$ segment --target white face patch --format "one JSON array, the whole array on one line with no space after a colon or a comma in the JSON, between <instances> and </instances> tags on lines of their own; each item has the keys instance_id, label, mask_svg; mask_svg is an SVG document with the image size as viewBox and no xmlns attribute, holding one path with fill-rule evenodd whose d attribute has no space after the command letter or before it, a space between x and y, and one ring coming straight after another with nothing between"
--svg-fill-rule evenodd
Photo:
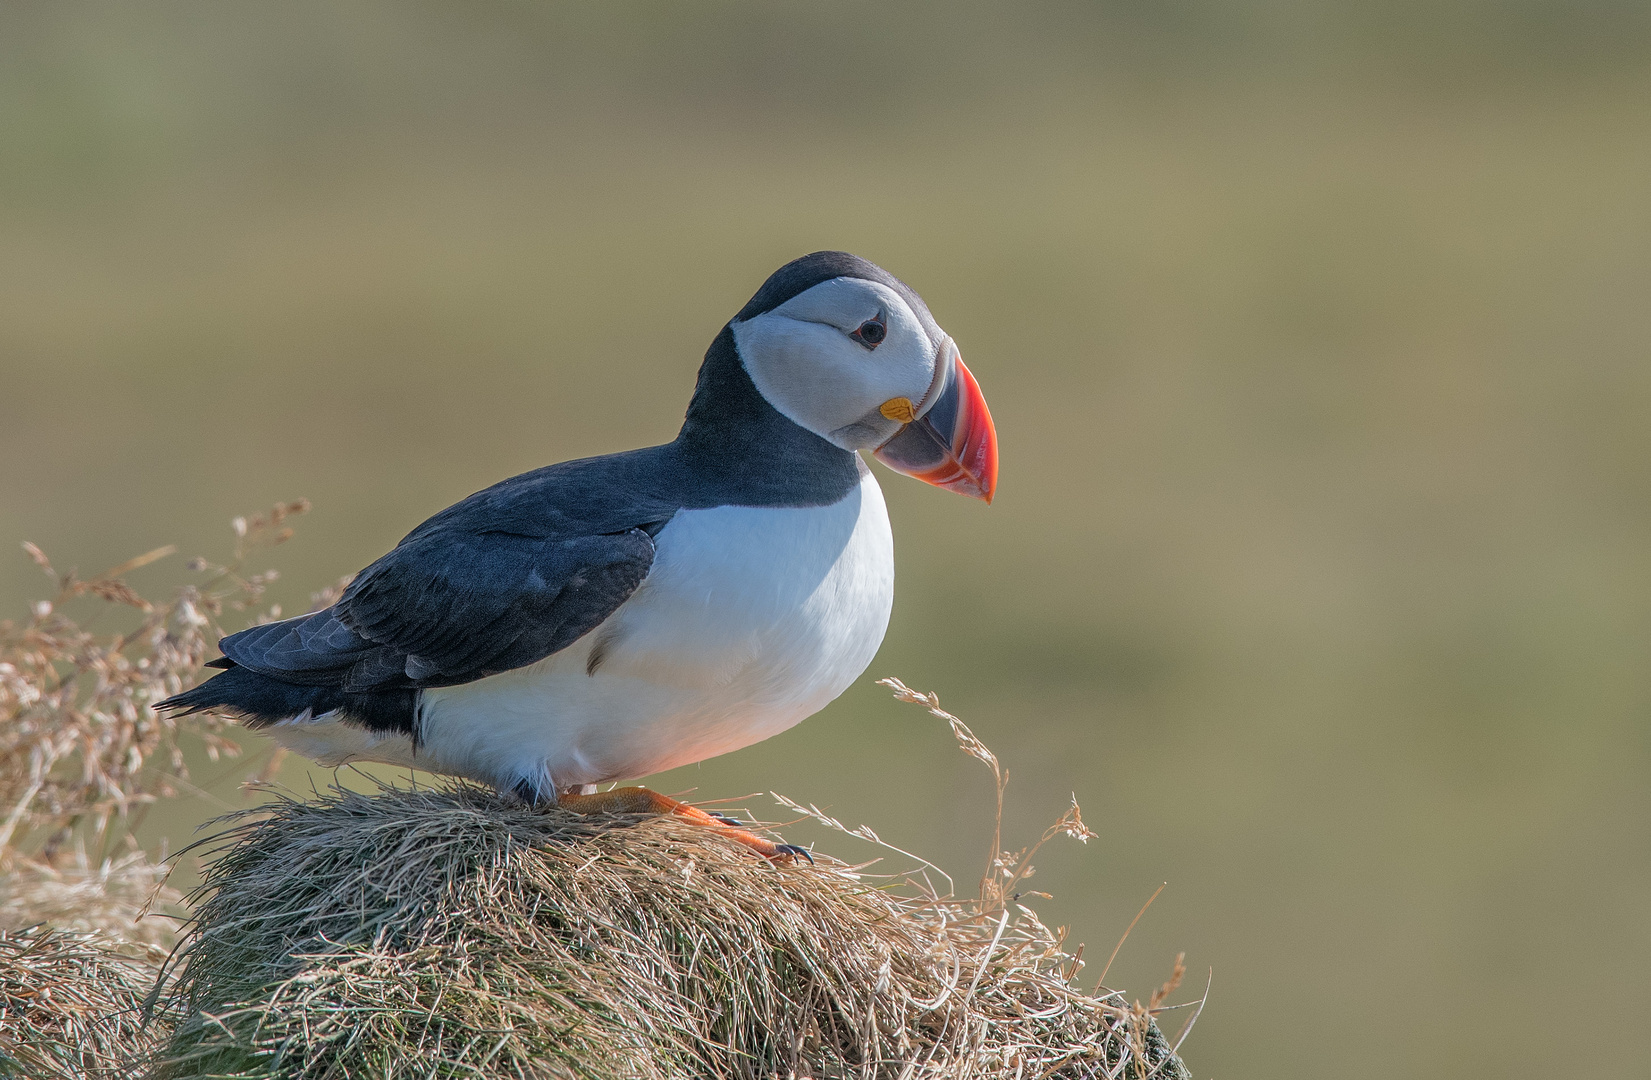
<instances>
[{"instance_id":1,"label":"white face patch","mask_svg":"<svg viewBox=\"0 0 1651 1080\"><path fill-rule=\"evenodd\" d=\"M785 417L848 450L869 449L887 440L901 425L878 412L884 402L901 397L920 402L933 381L936 350L915 313L898 293L883 284L844 276L818 284L768 312L732 326L740 357L760 393ZM887 330L883 340L872 349L852 336L867 320L881 320Z\"/></svg>"}]
</instances>

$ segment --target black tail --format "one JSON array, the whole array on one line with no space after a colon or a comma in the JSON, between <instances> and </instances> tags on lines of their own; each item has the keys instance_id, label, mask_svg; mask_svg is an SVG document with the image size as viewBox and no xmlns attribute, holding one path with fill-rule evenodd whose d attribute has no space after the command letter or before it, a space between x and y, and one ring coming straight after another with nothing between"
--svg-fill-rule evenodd
<instances>
[{"instance_id":1,"label":"black tail","mask_svg":"<svg viewBox=\"0 0 1651 1080\"><path fill-rule=\"evenodd\" d=\"M291 684L268 677L231 663L227 669L197 686L157 704L156 709L187 715L205 711L220 711L235 715L252 728L295 717L309 708L315 716L343 705L344 693L334 688Z\"/></svg>"},{"instance_id":2,"label":"black tail","mask_svg":"<svg viewBox=\"0 0 1651 1080\"><path fill-rule=\"evenodd\" d=\"M158 703L155 709L185 715L206 711L217 711L232 714L254 729L298 716L308 710L313 717L336 711L341 719L355 723L370 730L405 734L416 739L415 719L418 689L402 688L351 694L336 687L293 684L263 675L227 661L215 661L213 666L228 664L225 670L194 688Z\"/></svg>"}]
</instances>

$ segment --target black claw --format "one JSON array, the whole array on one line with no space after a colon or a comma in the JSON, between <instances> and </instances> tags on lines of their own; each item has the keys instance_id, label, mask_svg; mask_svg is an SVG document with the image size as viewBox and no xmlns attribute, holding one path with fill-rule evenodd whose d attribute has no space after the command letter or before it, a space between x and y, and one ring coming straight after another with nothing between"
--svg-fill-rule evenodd
<instances>
[{"instance_id":1,"label":"black claw","mask_svg":"<svg viewBox=\"0 0 1651 1080\"><path fill-rule=\"evenodd\" d=\"M811 865L815 865L811 854L805 849L797 845L785 844L776 844L776 854L788 856L795 858L800 856L808 861ZM708 815L727 827L746 829L752 827L728 815L713 811L707 811Z\"/></svg>"},{"instance_id":2,"label":"black claw","mask_svg":"<svg viewBox=\"0 0 1651 1080\"><path fill-rule=\"evenodd\" d=\"M795 857L800 856L808 861L810 865L814 865L814 861L810 852L806 849L800 846L788 844L781 844L776 845L778 853Z\"/></svg>"}]
</instances>

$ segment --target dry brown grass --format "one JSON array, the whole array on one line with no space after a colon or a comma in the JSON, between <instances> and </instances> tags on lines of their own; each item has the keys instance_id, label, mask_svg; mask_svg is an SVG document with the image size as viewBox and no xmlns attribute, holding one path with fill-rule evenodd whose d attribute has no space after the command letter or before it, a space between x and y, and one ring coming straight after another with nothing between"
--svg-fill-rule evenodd
<instances>
[{"instance_id":1,"label":"dry brown grass","mask_svg":"<svg viewBox=\"0 0 1651 1080\"><path fill-rule=\"evenodd\" d=\"M60 857L50 862L38 859L16 859L0 873L0 930L46 925L62 930L105 933L124 941L169 948L176 943L176 920L167 916L181 910L182 896L165 884L169 865L152 861L146 852L134 851L93 866L79 851L74 858Z\"/></svg>"},{"instance_id":2,"label":"dry brown grass","mask_svg":"<svg viewBox=\"0 0 1651 1080\"><path fill-rule=\"evenodd\" d=\"M879 876L816 852L816 866L775 867L703 828L672 819L594 818L530 807L490 791L456 783L433 790L386 788L372 795L336 789L309 800L280 797L271 807L230 818L231 828L207 844L215 849L194 921L162 1003L178 1026L153 1075L159 1078L503 1077L529 1079L573 1077L1186 1077L1146 1009L1113 992L1084 993L1071 981L1080 964L1014 894L1039 846L1057 834L1090 837L1075 806L1028 851L996 854L979 898L965 901L937 894L920 875ZM898 694L948 719L964 749L1002 774L989 750L931 697L892 683ZM876 834L781 800L845 832L876 842Z\"/></svg>"},{"instance_id":3,"label":"dry brown grass","mask_svg":"<svg viewBox=\"0 0 1651 1080\"><path fill-rule=\"evenodd\" d=\"M37 926L21 930L0 930L0 1076L42 1080L117 1080L132 1076L138 1058L151 1049L156 1032L143 1025L143 1006L166 952L152 945L120 940L104 933L71 931Z\"/></svg>"},{"instance_id":4,"label":"dry brown grass","mask_svg":"<svg viewBox=\"0 0 1651 1080\"><path fill-rule=\"evenodd\" d=\"M217 621L226 610L245 612L254 607L276 573L243 574L242 567L255 549L281 543L292 534L284 519L308 509L303 501L275 506L269 513L233 522L237 539L232 559L222 566L195 558L188 567L202 579L182 586L168 603L146 600L123 579L127 574L176 552L174 546L156 549L89 578L56 570L41 549L25 542L24 549L55 584L55 596L35 603L24 623L0 622L0 854L51 859L78 843L108 856L129 837L134 817L157 798L174 796L187 781L182 736L198 739L211 760L238 753L238 745L223 736L224 720L208 717L185 722L156 713L149 705L191 685L223 632ZM109 604L133 609L136 624L123 630L99 633L90 624L108 615ZM84 621L72 616L70 608L82 600L103 601Z\"/></svg>"},{"instance_id":5,"label":"dry brown grass","mask_svg":"<svg viewBox=\"0 0 1651 1080\"><path fill-rule=\"evenodd\" d=\"M274 573L246 574L242 569L254 551L283 542L292 533L284 520L306 508L300 501L233 524L237 542L226 565L195 559L188 569L198 577L161 603L144 598L125 579L134 571L174 553L171 547L156 549L89 578L57 570L39 547L24 543L26 553L52 581L52 597L33 604L25 622L0 622L0 1074L27 1077L130 1077L130 1056L146 1047L139 1009L174 938L174 922L144 915L176 906L181 897L164 886L167 868L137 846L132 833L154 801L192 791L183 754L192 739L213 759L239 752L216 718L180 722L154 713L149 704L191 685L221 631L218 619L227 612L252 612Z\"/></svg>"},{"instance_id":6,"label":"dry brown grass","mask_svg":"<svg viewBox=\"0 0 1651 1080\"><path fill-rule=\"evenodd\" d=\"M354 1077L1062 1076L1184 1076L1156 1030L1116 995L1089 996L1066 979L1071 960L1028 908L946 900L911 882L871 876L819 853L814 867L776 868L702 828L660 817L638 823L538 810L477 787L451 786L435 790L333 791L315 800L284 799L223 835L166 1003L182 1020L157 1076Z\"/></svg>"}]
</instances>

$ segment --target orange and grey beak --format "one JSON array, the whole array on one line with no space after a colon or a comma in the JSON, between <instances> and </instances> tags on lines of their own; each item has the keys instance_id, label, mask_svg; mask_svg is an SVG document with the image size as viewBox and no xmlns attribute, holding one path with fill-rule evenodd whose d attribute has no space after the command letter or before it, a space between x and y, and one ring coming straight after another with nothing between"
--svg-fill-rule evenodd
<instances>
[{"instance_id":1,"label":"orange and grey beak","mask_svg":"<svg viewBox=\"0 0 1651 1080\"><path fill-rule=\"evenodd\" d=\"M995 491L998 469L998 452L995 431L986 402L976 380L962 362L954 343L947 337L940 350L935 379L923 401L914 406L907 398L896 398L882 405L883 416L902 421L903 426L874 452L874 456L892 469L933 485L991 502Z\"/></svg>"}]
</instances>

